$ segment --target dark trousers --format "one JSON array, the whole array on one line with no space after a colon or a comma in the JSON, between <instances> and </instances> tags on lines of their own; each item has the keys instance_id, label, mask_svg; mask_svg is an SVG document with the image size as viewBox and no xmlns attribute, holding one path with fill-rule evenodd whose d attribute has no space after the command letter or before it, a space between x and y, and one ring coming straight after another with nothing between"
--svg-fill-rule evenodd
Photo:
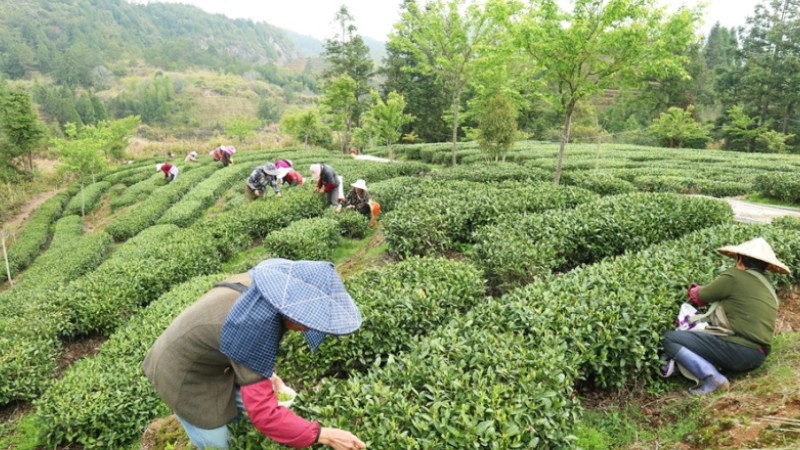
<instances>
[{"instance_id":1,"label":"dark trousers","mask_svg":"<svg viewBox=\"0 0 800 450\"><path fill-rule=\"evenodd\" d=\"M759 350L725 340L720 337L708 333L676 330L664 332L663 345L667 355L673 358L681 348L685 347L708 361L725 372L745 372L756 369L764 362L766 355Z\"/></svg>"}]
</instances>

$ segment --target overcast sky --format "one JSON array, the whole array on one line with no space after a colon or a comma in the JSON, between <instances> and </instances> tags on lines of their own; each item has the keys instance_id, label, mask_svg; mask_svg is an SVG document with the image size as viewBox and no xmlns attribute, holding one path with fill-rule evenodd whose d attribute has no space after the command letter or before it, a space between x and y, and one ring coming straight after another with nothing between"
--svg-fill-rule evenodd
<instances>
[{"instance_id":1,"label":"overcast sky","mask_svg":"<svg viewBox=\"0 0 800 450\"><path fill-rule=\"evenodd\" d=\"M191 4L211 13L220 13L232 18L248 18L258 22L262 21L291 31L321 39L334 37L335 33L333 22L336 12L342 4L346 5L350 13L354 18L359 34L379 40L385 41L392 29L392 25L399 19L399 6L402 0L133 0L139 3L162 1ZM704 0L707 5L704 23L700 28L704 35L715 22L719 21L723 26L730 27L744 25L746 17L752 15L755 6L760 0ZM656 0L668 7L671 11L682 5L695 6L701 0Z\"/></svg>"}]
</instances>

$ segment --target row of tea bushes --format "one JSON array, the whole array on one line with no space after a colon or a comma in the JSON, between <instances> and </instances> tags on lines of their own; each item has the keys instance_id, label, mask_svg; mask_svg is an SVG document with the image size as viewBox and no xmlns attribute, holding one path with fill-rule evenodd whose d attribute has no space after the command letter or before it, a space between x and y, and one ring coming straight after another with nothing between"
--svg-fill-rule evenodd
<instances>
[{"instance_id":1,"label":"row of tea bushes","mask_svg":"<svg viewBox=\"0 0 800 450\"><path fill-rule=\"evenodd\" d=\"M70 198L70 193L63 192L55 195L43 203L30 217L26 222L22 231L15 240L6 239L7 253L9 269L12 278L14 277L31 264L47 241L51 224L62 215L63 209Z\"/></svg>"},{"instance_id":2,"label":"row of tea bushes","mask_svg":"<svg viewBox=\"0 0 800 450\"><path fill-rule=\"evenodd\" d=\"M249 175L250 169L246 164L231 166L218 170L206 179L198 184L178 202L171 206L156 223L163 224L174 224L185 228L202 216L206 209L214 203L219 197L236 183L241 182Z\"/></svg>"},{"instance_id":3,"label":"row of tea bushes","mask_svg":"<svg viewBox=\"0 0 800 450\"><path fill-rule=\"evenodd\" d=\"M431 172L431 178L435 180L446 181L470 181L484 183L498 183L504 181L551 181L553 177L552 173L543 170L539 168L509 163L498 163L460 166L437 170Z\"/></svg>"},{"instance_id":4,"label":"row of tea bushes","mask_svg":"<svg viewBox=\"0 0 800 450\"><path fill-rule=\"evenodd\" d=\"M34 402L39 444L49 448L55 448L66 442L82 445L86 449L104 449L121 448L138 438L149 422L155 417L166 415L168 411L142 372L141 365L147 352L156 339L178 314L210 289L214 283L225 278L222 274L198 277L174 287L133 317L104 343L98 355L84 358L72 365L50 389Z\"/></svg>"},{"instance_id":5,"label":"row of tea bushes","mask_svg":"<svg viewBox=\"0 0 800 450\"><path fill-rule=\"evenodd\" d=\"M470 243L472 233L476 228L494 222L505 215L526 212L540 212L550 209L566 209L598 198L597 194L580 188L556 186L549 183L533 184L518 182L508 182L492 185L487 185L480 183L455 181L443 182L430 181L422 184L417 188L416 195L395 206L394 211L386 214L382 221L390 253L400 257L441 253L455 250L459 244Z\"/></svg>"},{"instance_id":6,"label":"row of tea bushes","mask_svg":"<svg viewBox=\"0 0 800 450\"><path fill-rule=\"evenodd\" d=\"M566 185L575 186L595 192L601 195L614 195L630 193L637 191L637 187L627 181L602 172L586 171L575 171L573 172L566 172L562 174L562 182Z\"/></svg>"},{"instance_id":7,"label":"row of tea bushes","mask_svg":"<svg viewBox=\"0 0 800 450\"><path fill-rule=\"evenodd\" d=\"M724 197L744 195L752 189L750 183L738 181L718 181L701 178L694 176L665 176L654 175L650 176L638 176L633 179L632 184L636 186L640 191L651 192L671 192L685 194L703 194L718 197Z\"/></svg>"},{"instance_id":8,"label":"row of tea bushes","mask_svg":"<svg viewBox=\"0 0 800 450\"><path fill-rule=\"evenodd\" d=\"M147 178L136 183L130 186L120 195L111 199L109 204L112 211L115 211L123 207L131 205L147 198L150 194L163 185L163 176L162 172L154 173L148 171L147 173L152 173Z\"/></svg>"},{"instance_id":9,"label":"row of tea bushes","mask_svg":"<svg viewBox=\"0 0 800 450\"><path fill-rule=\"evenodd\" d=\"M509 329L531 335L535 342L541 330L563 330L567 347L581 356L580 377L575 381L591 384L599 388L620 388L631 380L658 376L658 356L661 333L674 327L673 321L680 304L686 300L686 287L692 282L706 284L722 271L734 265L734 261L715 252L716 247L741 243L761 235L772 245L778 257L792 268L800 265L800 232L765 226L730 224L699 230L680 239L649 247L645 250L574 270L562 276L550 277L514 291L480 311L463 319L474 321L473 326L480 328L499 321L507 325ZM791 277L772 277L784 284L797 283L798 274Z\"/></svg>"},{"instance_id":10,"label":"row of tea bushes","mask_svg":"<svg viewBox=\"0 0 800 450\"><path fill-rule=\"evenodd\" d=\"M334 249L340 238L340 230L336 221L329 218L310 218L297 221L281 229L271 232L264 240L264 245L267 257L281 258L293 260L330 260Z\"/></svg>"},{"instance_id":11,"label":"row of tea bushes","mask_svg":"<svg viewBox=\"0 0 800 450\"><path fill-rule=\"evenodd\" d=\"M68 216L57 221L52 243L48 250L42 253L20 278L19 282L0 293L0 394L0 406L15 400L29 400L36 397L49 383L55 370L60 347L59 333L65 319L61 311L52 305L52 297L72 280L92 270L100 264L112 242L110 236L104 233L80 235L80 219L76 216Z\"/></svg>"},{"instance_id":12,"label":"row of tea bushes","mask_svg":"<svg viewBox=\"0 0 800 450\"><path fill-rule=\"evenodd\" d=\"M473 236L475 261L483 268L491 286L503 292L526 284L551 272L568 270L581 264L593 263L605 257L617 255L627 251L636 251L658 242L675 238L700 229L733 221L733 209L725 202L713 199L666 194L633 193L624 195L604 197L578 206L571 210L555 210L536 215L509 215L490 226L477 230Z\"/></svg>"},{"instance_id":13,"label":"row of tea bushes","mask_svg":"<svg viewBox=\"0 0 800 450\"><path fill-rule=\"evenodd\" d=\"M485 295L481 273L472 264L439 258L420 258L414 257L390 266L368 270L345 281L346 288L360 308L363 324L357 333L339 338L329 337L313 355L301 334L286 335L281 345L287 357L279 361L277 370L291 385L311 387L326 376L343 377L386 361L386 357L405 351L414 340L429 333L452 318L458 317L480 303Z\"/></svg>"},{"instance_id":14,"label":"row of tea bushes","mask_svg":"<svg viewBox=\"0 0 800 450\"><path fill-rule=\"evenodd\" d=\"M41 295L26 294L33 306L25 311L23 330L31 330L24 339L13 336L8 341L9 350L1 355L4 361L15 361L13 370L25 372L25 377L6 377L12 398L33 398L52 380L61 343L58 337L97 333L110 334L145 305L175 285L199 274L217 272L226 258L222 251L234 252L242 249L253 241L296 220L322 212L322 200L308 193L287 196L275 203L255 202L240 211L208 219L204 225L180 230L174 225L159 225L145 231L124 244L96 269L84 274L61 269L70 278L58 279L58 286L42 282ZM81 267L75 258L87 253L99 263L106 253L94 245L75 241L80 246L62 259L71 269ZM110 237L104 233L86 235L83 239L90 241L97 239L108 245ZM221 243L213 233L218 230L226 230L229 240Z\"/></svg>"},{"instance_id":15,"label":"row of tea bushes","mask_svg":"<svg viewBox=\"0 0 800 450\"><path fill-rule=\"evenodd\" d=\"M800 234L763 226L753 228L735 223L702 230L678 239L546 279L484 303L412 343L410 348L363 374L354 374L346 380L324 379L313 389L304 389L294 409L327 425L352 430L372 448L572 448L574 439L572 431L581 408L574 394L575 386L591 382L599 387L618 388L631 380L658 376L658 353L661 332L672 328L673 318L690 282L707 282L733 262L713 251L717 246L738 243L762 234L774 245L779 257L793 268L800 264ZM239 448L278 448L251 433L237 437ZM784 281L797 282L796 277Z\"/></svg>"},{"instance_id":16,"label":"row of tea bushes","mask_svg":"<svg viewBox=\"0 0 800 450\"><path fill-rule=\"evenodd\" d=\"M93 211L99 204L104 194L112 185L107 181L99 181L85 187L73 197L68 203L64 211L64 215L79 214L87 214Z\"/></svg>"},{"instance_id":17,"label":"row of tea bushes","mask_svg":"<svg viewBox=\"0 0 800 450\"><path fill-rule=\"evenodd\" d=\"M145 200L126 211L109 224L106 231L113 236L116 241L123 241L137 234L155 223L167 209L179 200L194 187L209 176L217 167L208 166L193 170L187 174L180 176L174 181L167 184L152 192Z\"/></svg>"},{"instance_id":18,"label":"row of tea bushes","mask_svg":"<svg viewBox=\"0 0 800 450\"><path fill-rule=\"evenodd\" d=\"M790 173L768 173L760 175L754 179L753 187L756 191L761 193L763 196L791 203L800 203L800 176L796 172Z\"/></svg>"}]
</instances>

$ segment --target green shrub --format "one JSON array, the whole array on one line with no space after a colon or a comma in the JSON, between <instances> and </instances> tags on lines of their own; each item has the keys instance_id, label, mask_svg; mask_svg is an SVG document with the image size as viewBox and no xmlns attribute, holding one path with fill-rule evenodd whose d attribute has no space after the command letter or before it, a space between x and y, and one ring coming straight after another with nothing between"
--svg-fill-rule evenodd
<instances>
[{"instance_id":1,"label":"green shrub","mask_svg":"<svg viewBox=\"0 0 800 450\"><path fill-rule=\"evenodd\" d=\"M366 271L346 281L346 287L361 311L364 323L357 333L339 338L329 337L313 355L301 334L287 334L281 344L288 356L278 362L278 372L293 384L311 386L325 376L343 377L358 371L362 371L392 355L406 350L416 338L428 334L451 318L458 317L479 303L485 295L481 274L472 264L437 258L412 258L394 265Z\"/></svg>"},{"instance_id":2,"label":"green shrub","mask_svg":"<svg viewBox=\"0 0 800 450\"><path fill-rule=\"evenodd\" d=\"M61 216L64 206L70 198L69 193L59 193L43 203L30 217L26 222L22 231L16 240L12 241L7 255L11 276L14 277L21 271L31 264L47 241L50 226L54 220Z\"/></svg>"},{"instance_id":3,"label":"green shrub","mask_svg":"<svg viewBox=\"0 0 800 450\"><path fill-rule=\"evenodd\" d=\"M347 209L343 209L337 214L333 208L328 208L323 216L337 222L341 236L352 239L361 239L365 237L369 231L369 224L370 218L356 211Z\"/></svg>"},{"instance_id":4,"label":"green shrub","mask_svg":"<svg viewBox=\"0 0 800 450\"><path fill-rule=\"evenodd\" d=\"M553 271L562 271L629 251L637 251L650 245L710 226L731 222L733 218L731 207L727 203L712 199L679 196L674 194L651 194L637 193L607 197L575 207L572 211L556 210L537 215L508 216L505 220L475 232L475 261L484 269L490 285L505 292L511 289L528 283Z\"/></svg>"},{"instance_id":5,"label":"green shrub","mask_svg":"<svg viewBox=\"0 0 800 450\"><path fill-rule=\"evenodd\" d=\"M311 218L298 220L284 228L271 232L264 240L264 246L267 250L267 254L273 257L295 260L324 260L329 261L340 237L340 230L336 221L329 218Z\"/></svg>"},{"instance_id":6,"label":"green shrub","mask_svg":"<svg viewBox=\"0 0 800 450\"><path fill-rule=\"evenodd\" d=\"M87 186L69 201L64 211L64 215L76 214L89 213L92 211L98 206L103 195L111 185L108 181L100 181Z\"/></svg>"},{"instance_id":7,"label":"green shrub","mask_svg":"<svg viewBox=\"0 0 800 450\"><path fill-rule=\"evenodd\" d=\"M800 174L783 172L781 173L765 173L757 176L754 181L752 188L766 197L793 203L800 203Z\"/></svg>"}]
</instances>

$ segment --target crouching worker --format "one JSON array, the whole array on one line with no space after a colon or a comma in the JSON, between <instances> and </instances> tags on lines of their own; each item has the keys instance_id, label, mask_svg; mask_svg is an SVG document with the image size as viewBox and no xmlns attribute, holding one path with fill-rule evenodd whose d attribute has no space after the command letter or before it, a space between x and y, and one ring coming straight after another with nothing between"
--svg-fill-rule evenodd
<instances>
[{"instance_id":1,"label":"crouching worker","mask_svg":"<svg viewBox=\"0 0 800 450\"><path fill-rule=\"evenodd\" d=\"M263 165L256 167L248 178L246 184L246 200L251 201L262 196L266 187L271 186L275 193L276 197L281 197L280 188L278 181L279 170L271 163L267 163Z\"/></svg>"},{"instance_id":2,"label":"crouching worker","mask_svg":"<svg viewBox=\"0 0 800 450\"><path fill-rule=\"evenodd\" d=\"M274 371L280 340L289 331L302 331L313 352L327 334L344 335L355 332L361 326L362 316L331 263L319 261L292 261L281 259L270 259L261 262L247 273L236 275L217 285L180 314L155 342L142 363L144 372L163 400L175 413L192 443L200 449L228 449L230 444L228 424L240 420L246 411L253 426L272 440L297 448L306 448L318 442L339 450L365 448L365 444L349 431L321 427L319 423L305 420L279 404L276 393L282 383Z\"/></svg>"},{"instance_id":3,"label":"crouching worker","mask_svg":"<svg viewBox=\"0 0 800 450\"><path fill-rule=\"evenodd\" d=\"M370 204L371 199L365 180L359 178L356 182L351 184L351 189L345 197L343 202L336 207L336 213L340 212L342 208L349 209L353 209L362 214L368 217L370 217L372 209Z\"/></svg>"},{"instance_id":4,"label":"crouching worker","mask_svg":"<svg viewBox=\"0 0 800 450\"><path fill-rule=\"evenodd\" d=\"M178 176L179 171L177 167L169 163L161 163L156 165L156 169L164 173L164 178L168 183L174 181Z\"/></svg>"},{"instance_id":5,"label":"crouching worker","mask_svg":"<svg viewBox=\"0 0 800 450\"><path fill-rule=\"evenodd\" d=\"M706 286L690 285L688 294L691 302L697 306L709 306L710 326L698 331L669 331L664 334L663 344L666 354L676 362L684 375L695 380L699 385L688 392L694 395L708 393L729 387L729 381L719 370L727 373L748 372L762 365L770 351L778 309L778 299L772 286L763 274L765 270L783 274L790 274L788 267L778 260L769 244L762 238L757 238L737 246L721 247L717 251L736 260L735 266L728 269Z\"/></svg>"}]
</instances>

